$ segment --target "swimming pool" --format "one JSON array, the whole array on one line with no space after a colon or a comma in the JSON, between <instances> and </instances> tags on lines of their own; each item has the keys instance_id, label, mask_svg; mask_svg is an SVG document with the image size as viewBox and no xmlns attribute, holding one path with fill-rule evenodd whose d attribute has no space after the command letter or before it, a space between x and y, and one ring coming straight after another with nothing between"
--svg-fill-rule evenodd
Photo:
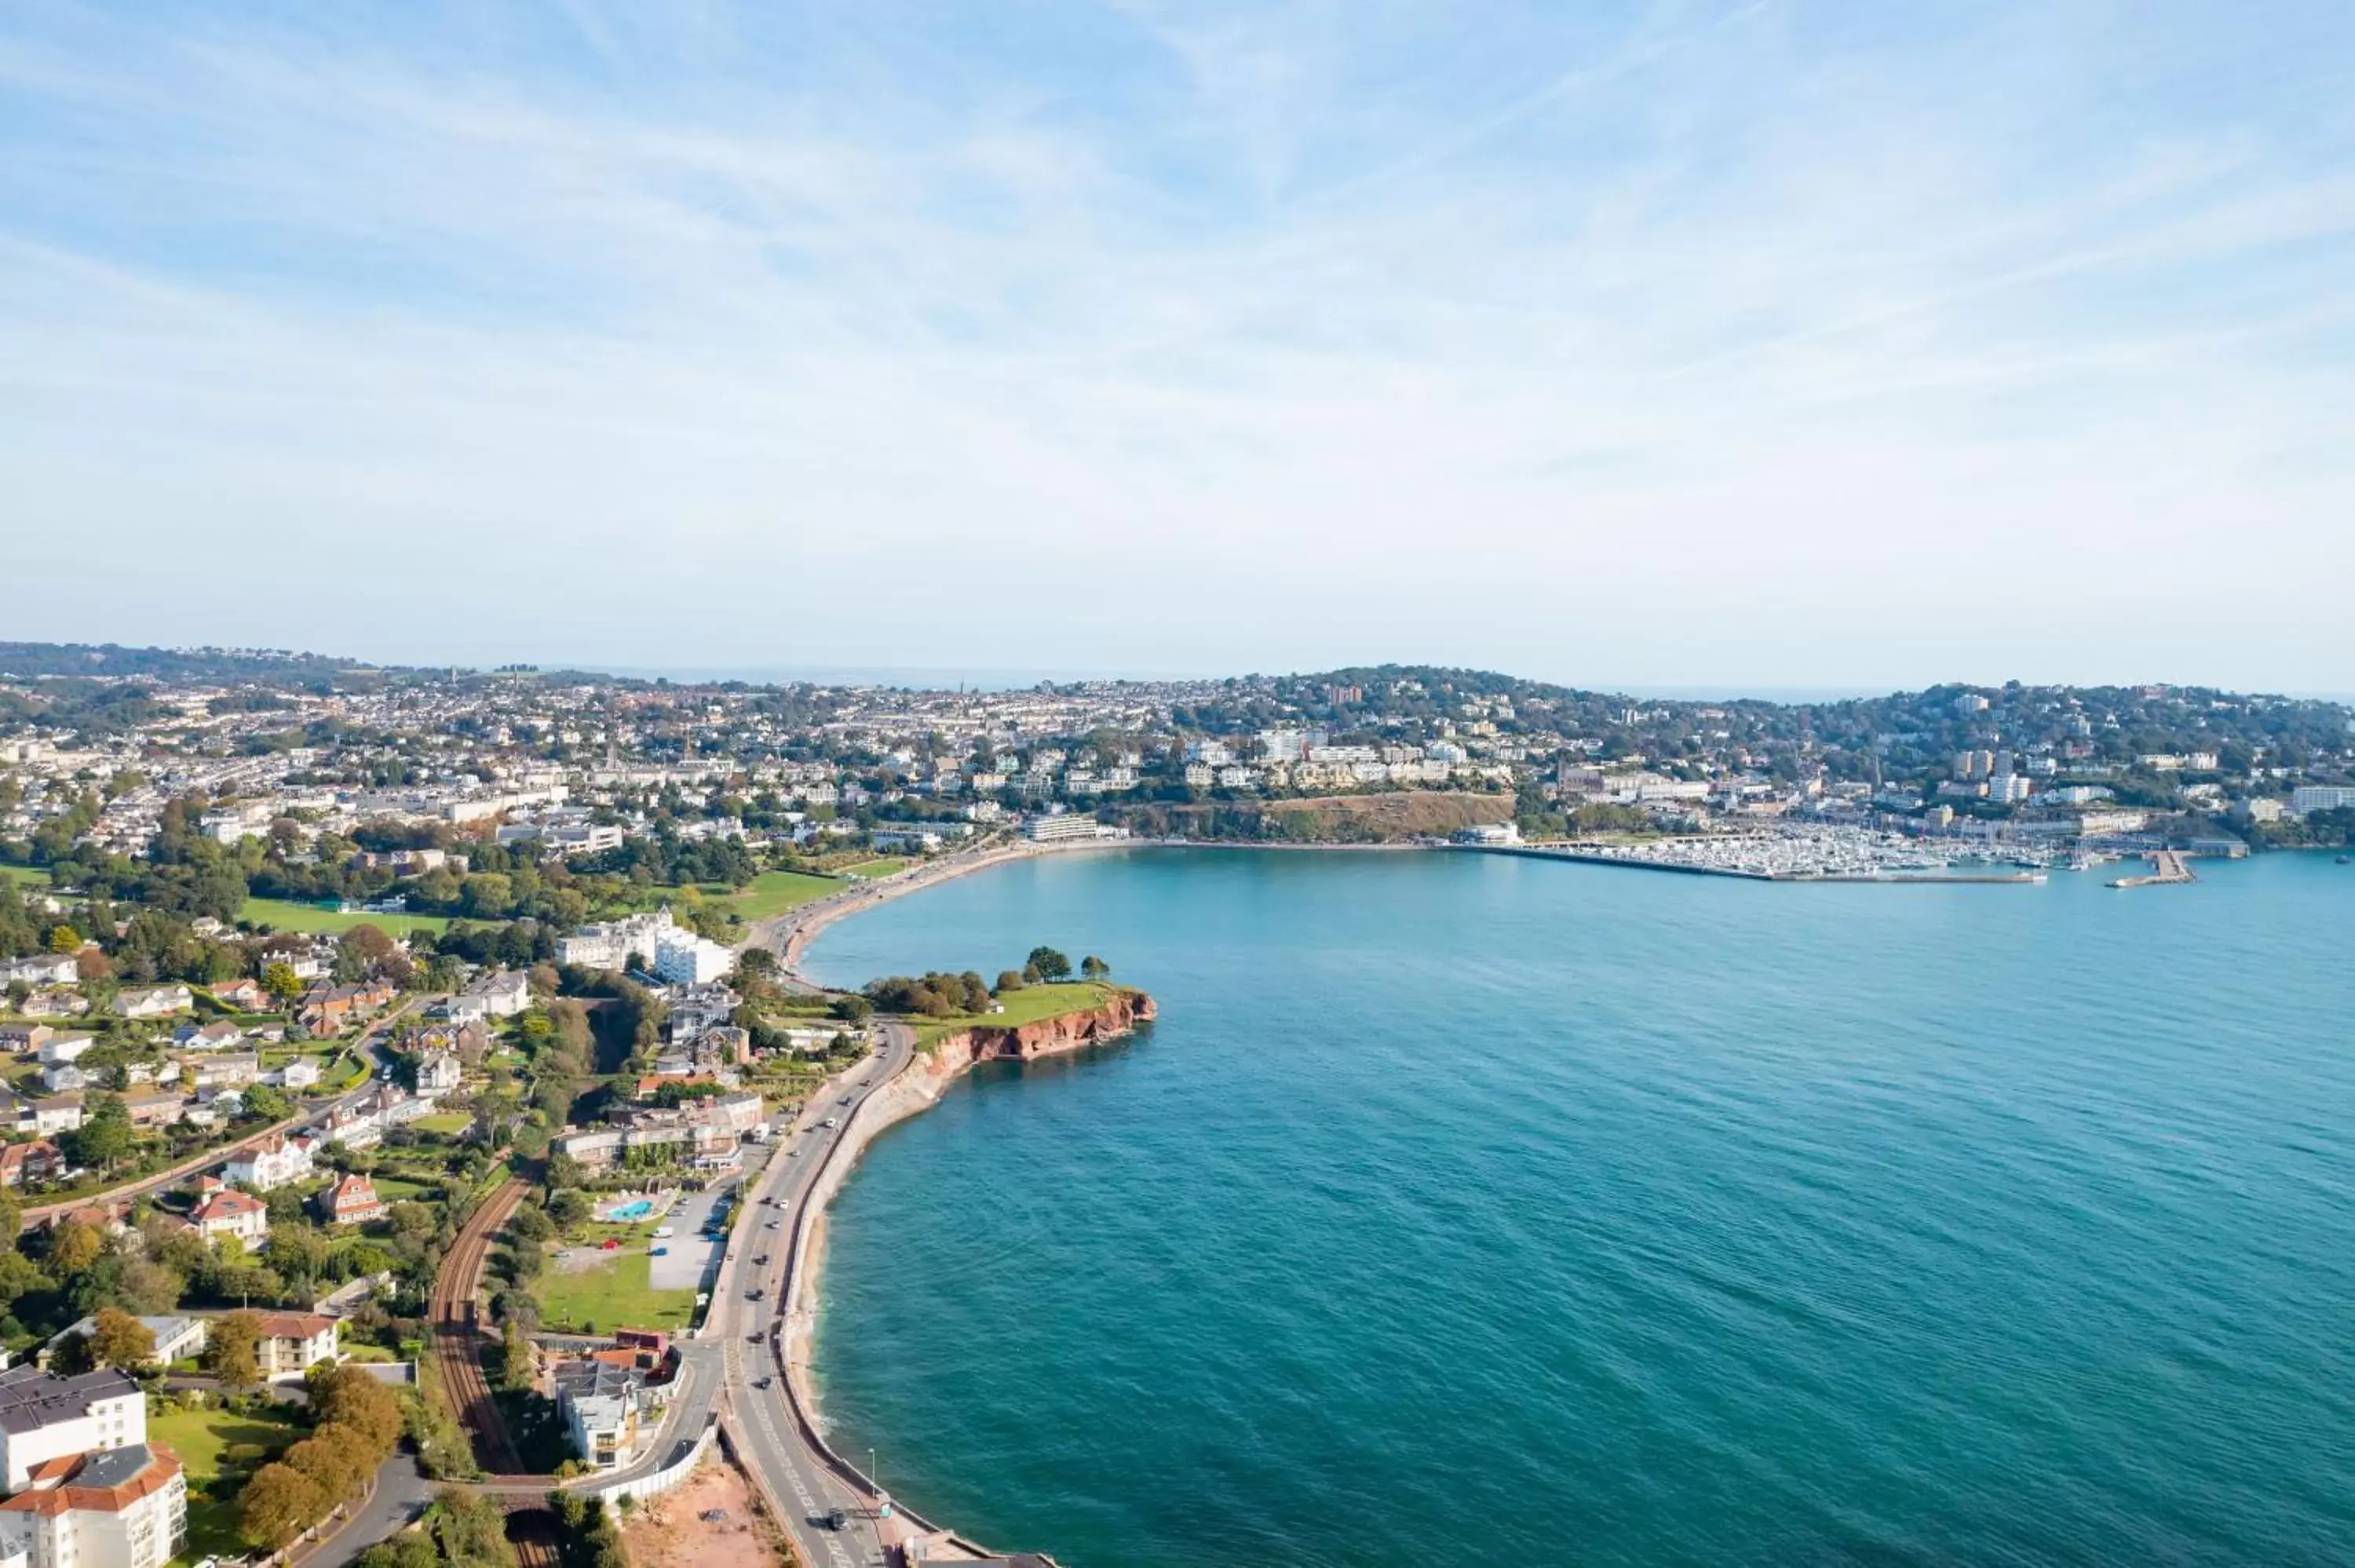
<instances>
[{"instance_id":1,"label":"swimming pool","mask_svg":"<svg viewBox=\"0 0 2355 1568\"><path fill-rule=\"evenodd\" d=\"M610 1221L627 1221L644 1218L652 1212L653 1205L650 1200L640 1199L608 1209L604 1217Z\"/></svg>"}]
</instances>

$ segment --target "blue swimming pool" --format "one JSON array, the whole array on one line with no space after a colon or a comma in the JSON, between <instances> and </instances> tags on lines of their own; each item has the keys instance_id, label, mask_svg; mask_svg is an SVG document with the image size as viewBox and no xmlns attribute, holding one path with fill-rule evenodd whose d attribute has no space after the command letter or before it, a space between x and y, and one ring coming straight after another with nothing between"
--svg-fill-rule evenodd
<instances>
[{"instance_id":1,"label":"blue swimming pool","mask_svg":"<svg viewBox=\"0 0 2355 1568\"><path fill-rule=\"evenodd\" d=\"M650 1200L639 1199L617 1206L607 1211L605 1218L612 1221L627 1221L644 1218L652 1212L653 1205Z\"/></svg>"}]
</instances>

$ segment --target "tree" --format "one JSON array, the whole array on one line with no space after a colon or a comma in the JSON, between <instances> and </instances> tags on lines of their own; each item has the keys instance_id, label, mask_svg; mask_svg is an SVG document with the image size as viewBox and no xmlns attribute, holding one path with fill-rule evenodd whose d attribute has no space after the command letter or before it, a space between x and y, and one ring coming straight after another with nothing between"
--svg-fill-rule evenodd
<instances>
[{"instance_id":1,"label":"tree","mask_svg":"<svg viewBox=\"0 0 2355 1568\"><path fill-rule=\"evenodd\" d=\"M433 1536L441 1550L441 1560L451 1568L517 1568L517 1556L505 1533L505 1514L499 1504L488 1497L447 1487L438 1493L430 1516Z\"/></svg>"},{"instance_id":2,"label":"tree","mask_svg":"<svg viewBox=\"0 0 2355 1568\"><path fill-rule=\"evenodd\" d=\"M548 1204L549 1217L559 1229L569 1231L585 1222L591 1213L591 1204L584 1193L573 1189L563 1189L552 1194Z\"/></svg>"},{"instance_id":3,"label":"tree","mask_svg":"<svg viewBox=\"0 0 2355 1568\"><path fill-rule=\"evenodd\" d=\"M391 1452L402 1431L403 1419L398 1395L358 1366L320 1364L305 1374L306 1388L321 1425L345 1425L362 1435L379 1459Z\"/></svg>"},{"instance_id":4,"label":"tree","mask_svg":"<svg viewBox=\"0 0 2355 1568\"><path fill-rule=\"evenodd\" d=\"M60 956L77 953L82 945L81 936L69 925L61 923L52 927L48 938L48 948L52 954Z\"/></svg>"},{"instance_id":5,"label":"tree","mask_svg":"<svg viewBox=\"0 0 2355 1568\"><path fill-rule=\"evenodd\" d=\"M1000 995L1023 989L1024 980L1020 971L1013 969L1001 970L997 978L996 991Z\"/></svg>"},{"instance_id":6,"label":"tree","mask_svg":"<svg viewBox=\"0 0 2355 1568\"><path fill-rule=\"evenodd\" d=\"M225 1385L233 1388L252 1386L261 1381L258 1352L261 1319L260 1314L246 1309L230 1312L211 1321L203 1362Z\"/></svg>"},{"instance_id":7,"label":"tree","mask_svg":"<svg viewBox=\"0 0 2355 1568\"><path fill-rule=\"evenodd\" d=\"M846 995L836 999L831 1005L831 1011L835 1016L857 1026L864 1025L873 1014L873 1004L864 996Z\"/></svg>"},{"instance_id":8,"label":"tree","mask_svg":"<svg viewBox=\"0 0 2355 1568\"><path fill-rule=\"evenodd\" d=\"M80 1126L67 1135L72 1141L72 1152L80 1162L110 1171L131 1152L135 1141L135 1132L123 1100L119 1095L104 1094L91 1103Z\"/></svg>"},{"instance_id":9,"label":"tree","mask_svg":"<svg viewBox=\"0 0 2355 1568\"><path fill-rule=\"evenodd\" d=\"M1082 960L1081 974L1089 980L1103 980L1108 978L1111 972L1110 965L1097 956L1090 954Z\"/></svg>"},{"instance_id":10,"label":"tree","mask_svg":"<svg viewBox=\"0 0 2355 1568\"><path fill-rule=\"evenodd\" d=\"M1050 947L1042 945L1032 949L1026 961L1026 970L1035 969L1043 980L1058 981L1068 978L1072 970L1067 956Z\"/></svg>"},{"instance_id":11,"label":"tree","mask_svg":"<svg viewBox=\"0 0 2355 1568\"><path fill-rule=\"evenodd\" d=\"M48 1256L49 1273L61 1281L81 1273L96 1264L105 1250L104 1237L96 1228L80 1223L68 1223L59 1227L53 1236Z\"/></svg>"},{"instance_id":12,"label":"tree","mask_svg":"<svg viewBox=\"0 0 2355 1568\"><path fill-rule=\"evenodd\" d=\"M133 1315L114 1308L105 1308L95 1315L92 1331L89 1337L91 1358L96 1363L117 1368L142 1366L155 1359L155 1333Z\"/></svg>"},{"instance_id":13,"label":"tree","mask_svg":"<svg viewBox=\"0 0 2355 1568\"><path fill-rule=\"evenodd\" d=\"M272 1552L282 1550L324 1516L332 1505L312 1477L282 1461L265 1465L249 1479L240 1498L239 1536L250 1546Z\"/></svg>"},{"instance_id":14,"label":"tree","mask_svg":"<svg viewBox=\"0 0 2355 1568\"><path fill-rule=\"evenodd\" d=\"M273 1000L282 1006L293 1003L304 993L305 984L288 963L272 962L264 967L261 979L261 985Z\"/></svg>"},{"instance_id":15,"label":"tree","mask_svg":"<svg viewBox=\"0 0 2355 1568\"><path fill-rule=\"evenodd\" d=\"M313 1436L288 1448L282 1462L312 1479L331 1509L357 1493L377 1464L369 1451L366 1438L350 1427L325 1423L315 1429Z\"/></svg>"}]
</instances>

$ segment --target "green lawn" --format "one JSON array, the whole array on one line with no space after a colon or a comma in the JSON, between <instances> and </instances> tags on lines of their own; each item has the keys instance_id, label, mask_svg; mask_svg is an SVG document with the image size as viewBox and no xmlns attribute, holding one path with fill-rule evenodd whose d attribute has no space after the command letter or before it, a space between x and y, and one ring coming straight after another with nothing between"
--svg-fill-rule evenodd
<instances>
[{"instance_id":1,"label":"green lawn","mask_svg":"<svg viewBox=\"0 0 2355 1568\"><path fill-rule=\"evenodd\" d=\"M38 885L46 888L51 880L46 868L0 864L0 877L23 884Z\"/></svg>"},{"instance_id":2,"label":"green lawn","mask_svg":"<svg viewBox=\"0 0 2355 1568\"><path fill-rule=\"evenodd\" d=\"M1114 988L1098 982L1077 982L1027 987L1000 998L1006 1007L1002 1013L927 1020L917 1026L917 1041L920 1046L960 1029L976 1025L1011 1027L1103 1006Z\"/></svg>"},{"instance_id":3,"label":"green lawn","mask_svg":"<svg viewBox=\"0 0 2355 1568\"><path fill-rule=\"evenodd\" d=\"M410 1125L421 1132L452 1135L462 1133L472 1125L474 1118L470 1114L461 1112L432 1113L415 1118Z\"/></svg>"},{"instance_id":4,"label":"green lawn","mask_svg":"<svg viewBox=\"0 0 2355 1568\"><path fill-rule=\"evenodd\" d=\"M241 921L292 931L341 933L366 923L397 938L420 929L438 934L447 929L449 918L427 915L344 914L306 904L285 900L249 897L240 913Z\"/></svg>"},{"instance_id":5,"label":"green lawn","mask_svg":"<svg viewBox=\"0 0 2355 1568\"><path fill-rule=\"evenodd\" d=\"M844 868L841 874L872 879L887 876L922 863L913 857L883 857L867 861Z\"/></svg>"},{"instance_id":6,"label":"green lawn","mask_svg":"<svg viewBox=\"0 0 2355 1568\"><path fill-rule=\"evenodd\" d=\"M148 1436L169 1446L182 1462L188 1485L186 1543L176 1562L189 1563L208 1555L242 1556L246 1550L237 1534L237 1498L250 1473L302 1436L293 1425L208 1408L149 1414Z\"/></svg>"},{"instance_id":7,"label":"green lawn","mask_svg":"<svg viewBox=\"0 0 2355 1568\"><path fill-rule=\"evenodd\" d=\"M695 1294L692 1290L654 1290L649 1282L650 1259L645 1243L631 1242L579 1273L565 1273L551 1247L548 1265L532 1289L542 1307L544 1321L551 1329L593 1325L598 1332L608 1332L618 1326L683 1329L691 1321Z\"/></svg>"},{"instance_id":8,"label":"green lawn","mask_svg":"<svg viewBox=\"0 0 2355 1568\"><path fill-rule=\"evenodd\" d=\"M730 912L749 922L767 918L841 890L843 884L837 878L792 872L772 871L759 874L746 891L708 900L711 906Z\"/></svg>"},{"instance_id":9,"label":"green lawn","mask_svg":"<svg viewBox=\"0 0 2355 1568\"><path fill-rule=\"evenodd\" d=\"M440 1188L397 1176L375 1173L370 1179L378 1197L388 1204L397 1202L438 1200L441 1196Z\"/></svg>"}]
</instances>

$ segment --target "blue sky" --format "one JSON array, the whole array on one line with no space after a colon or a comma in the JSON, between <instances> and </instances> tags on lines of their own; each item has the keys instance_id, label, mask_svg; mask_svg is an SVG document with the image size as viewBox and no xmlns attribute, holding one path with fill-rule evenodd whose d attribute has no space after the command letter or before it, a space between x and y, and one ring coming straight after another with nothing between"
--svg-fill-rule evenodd
<instances>
[{"instance_id":1,"label":"blue sky","mask_svg":"<svg viewBox=\"0 0 2355 1568\"><path fill-rule=\"evenodd\" d=\"M1216 672L1394 659L1478 663L1593 684L1886 687L1943 679L2192 679L2272 689L2355 689L2355 32L2343 4L1824 3L753 5L64 5L16 0L0 26L0 636L294 645L386 658L768 670L826 666Z\"/></svg>"}]
</instances>

